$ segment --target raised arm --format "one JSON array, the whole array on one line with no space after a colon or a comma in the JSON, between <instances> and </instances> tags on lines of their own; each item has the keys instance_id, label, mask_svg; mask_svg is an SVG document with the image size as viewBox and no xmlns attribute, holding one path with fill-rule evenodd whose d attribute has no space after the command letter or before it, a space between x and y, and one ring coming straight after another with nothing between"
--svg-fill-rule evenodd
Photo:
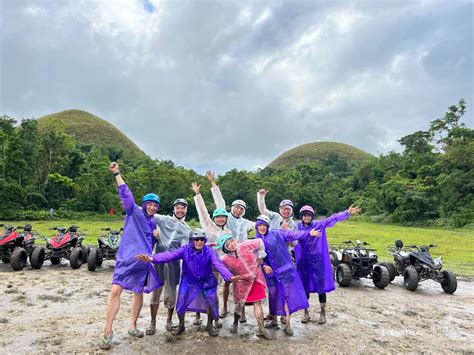
<instances>
[{"instance_id":1,"label":"raised arm","mask_svg":"<svg viewBox=\"0 0 474 355\"><path fill-rule=\"evenodd\" d=\"M195 193L194 200L200 223L202 228L205 229L205 232L210 232L215 224L210 217L204 201L200 192L200 185L195 182L192 183L192 188Z\"/></svg>"},{"instance_id":2,"label":"raised arm","mask_svg":"<svg viewBox=\"0 0 474 355\"><path fill-rule=\"evenodd\" d=\"M328 228L333 227L336 223L347 219L352 215L357 215L362 210L358 207L354 207L352 204L348 209L342 212L334 214L327 218L323 220L318 222L318 226L319 225L323 228Z\"/></svg>"},{"instance_id":3,"label":"raised arm","mask_svg":"<svg viewBox=\"0 0 474 355\"><path fill-rule=\"evenodd\" d=\"M114 175L118 188L119 195L121 199L122 203L127 215L133 214L133 209L135 205L134 197L128 187L125 183L120 173L118 164L116 162L112 162L109 166L109 171Z\"/></svg>"},{"instance_id":4,"label":"raised arm","mask_svg":"<svg viewBox=\"0 0 474 355\"><path fill-rule=\"evenodd\" d=\"M265 197L268 192L268 190L264 189L262 189L257 192L257 202L260 215L261 214L265 215L269 215L270 213L271 212L267 209L265 201Z\"/></svg>"},{"instance_id":5,"label":"raised arm","mask_svg":"<svg viewBox=\"0 0 474 355\"><path fill-rule=\"evenodd\" d=\"M219 188L215 181L214 174L212 171L208 170L207 173L207 177L208 179L211 183L211 191L216 208L224 208L225 210L226 205L225 201Z\"/></svg>"}]
</instances>

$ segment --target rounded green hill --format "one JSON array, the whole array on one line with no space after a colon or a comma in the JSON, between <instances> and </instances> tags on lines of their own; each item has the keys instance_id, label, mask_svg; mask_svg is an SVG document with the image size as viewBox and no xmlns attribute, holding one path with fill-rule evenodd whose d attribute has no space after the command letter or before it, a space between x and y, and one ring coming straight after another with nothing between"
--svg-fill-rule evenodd
<instances>
[{"instance_id":1,"label":"rounded green hill","mask_svg":"<svg viewBox=\"0 0 474 355\"><path fill-rule=\"evenodd\" d=\"M75 110L68 110L44 116L38 119L38 127L40 131L61 131L71 135L78 140L80 144L87 145L100 145L104 144L114 146L123 150L124 158L141 158L146 157L145 153L117 128L108 122L87 112L73 109Z\"/></svg>"},{"instance_id":2,"label":"rounded green hill","mask_svg":"<svg viewBox=\"0 0 474 355\"><path fill-rule=\"evenodd\" d=\"M335 142L314 142L298 146L287 151L279 156L268 165L268 167L277 169L290 168L300 165L315 162L320 162L326 160L332 155L337 155L339 159L341 159L353 164L358 164L368 159L371 155L363 150L347 144Z\"/></svg>"}]
</instances>

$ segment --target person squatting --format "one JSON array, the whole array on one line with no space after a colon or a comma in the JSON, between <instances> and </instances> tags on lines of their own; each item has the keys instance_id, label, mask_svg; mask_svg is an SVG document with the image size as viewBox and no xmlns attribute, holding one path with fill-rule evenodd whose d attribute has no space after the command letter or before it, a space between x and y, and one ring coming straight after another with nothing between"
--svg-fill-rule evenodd
<instances>
[{"instance_id":1,"label":"person squatting","mask_svg":"<svg viewBox=\"0 0 474 355\"><path fill-rule=\"evenodd\" d=\"M314 208L307 205L299 210L300 223L294 220L294 204L287 198L280 203L278 212L268 210L265 203L266 189L257 191L257 201L260 214L254 222L244 218L247 205L242 199L232 202L230 212L226 211L226 203L211 171L206 172L211 185L211 191L216 208L210 216L200 192L200 185L195 182L191 184L201 229L192 231L185 221L189 202L179 197L173 202L173 216L158 214L161 201L159 196L153 193L146 194L138 205L120 173L118 164L114 161L108 168L114 176L125 212L124 231L116 259L116 264L106 308L106 320L99 347L103 349L111 349L113 337L113 323L120 307L120 300L123 289L133 292L128 333L132 338L155 334L157 314L162 293L167 313L166 330L177 336L185 332L185 312L195 312L194 326L201 324L200 313L207 313L206 330L210 336L218 336L222 323L218 320L229 316L228 301L231 288L233 296L233 322L229 332L238 333L239 323L246 323L245 306L253 306L254 314L258 329L256 335L269 341L274 338L266 329L279 329L277 317L281 316L284 334L292 337L291 315L300 310L305 310L301 323L308 323L310 318L308 301L312 292L318 294L321 309L318 324L326 323L326 294L335 289L326 236L326 229L360 212L360 208L351 206L347 210L316 222ZM151 293L150 310L150 323L145 332L137 328L137 320L143 304L143 293ZM224 280L222 308L220 313L217 291L220 279ZM268 299L269 314L264 318L262 303ZM175 309L179 320L176 326L172 321ZM249 232L255 229L256 238L249 239Z\"/></svg>"}]
</instances>

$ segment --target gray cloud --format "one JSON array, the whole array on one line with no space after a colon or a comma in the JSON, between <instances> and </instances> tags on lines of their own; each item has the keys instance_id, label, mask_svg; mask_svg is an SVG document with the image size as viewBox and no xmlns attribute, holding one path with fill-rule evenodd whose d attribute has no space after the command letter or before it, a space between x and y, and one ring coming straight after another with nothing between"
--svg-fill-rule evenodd
<instances>
[{"instance_id":1,"label":"gray cloud","mask_svg":"<svg viewBox=\"0 0 474 355\"><path fill-rule=\"evenodd\" d=\"M66 1L25 1L1 1L1 63L0 112L19 119L33 117L71 108L83 109L106 119L123 131L151 156L172 161L200 172L209 167L222 172L234 167L248 170L265 165L289 148L312 141L327 140L348 143L376 154L399 148L397 139L416 130L424 129L462 96L473 103L473 40L472 35L473 5L471 1L334 1L255 2L251 1Z\"/></svg>"}]
</instances>

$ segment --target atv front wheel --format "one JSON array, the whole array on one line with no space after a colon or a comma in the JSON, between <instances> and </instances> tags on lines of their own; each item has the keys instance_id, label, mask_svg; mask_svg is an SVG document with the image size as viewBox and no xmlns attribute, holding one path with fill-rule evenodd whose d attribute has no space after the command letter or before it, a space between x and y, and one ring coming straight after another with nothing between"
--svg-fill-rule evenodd
<instances>
[{"instance_id":1,"label":"atv front wheel","mask_svg":"<svg viewBox=\"0 0 474 355\"><path fill-rule=\"evenodd\" d=\"M387 270L389 273L389 282L392 282L396 276L396 271L395 266L393 263L389 262L382 262L378 265L384 266Z\"/></svg>"},{"instance_id":2,"label":"atv front wheel","mask_svg":"<svg viewBox=\"0 0 474 355\"><path fill-rule=\"evenodd\" d=\"M441 283L441 286L445 293L452 294L456 291L457 287L457 279L455 275L451 272L446 270L442 272L443 276L443 279Z\"/></svg>"},{"instance_id":3,"label":"atv front wheel","mask_svg":"<svg viewBox=\"0 0 474 355\"><path fill-rule=\"evenodd\" d=\"M81 267L83 263L84 257L84 252L82 247L78 246L73 249L70 256L70 265L72 269L77 269Z\"/></svg>"},{"instance_id":4,"label":"atv front wheel","mask_svg":"<svg viewBox=\"0 0 474 355\"><path fill-rule=\"evenodd\" d=\"M51 264L56 265L58 265L60 263L61 259L60 257L51 257L50 262L51 260Z\"/></svg>"},{"instance_id":5,"label":"atv front wheel","mask_svg":"<svg viewBox=\"0 0 474 355\"><path fill-rule=\"evenodd\" d=\"M90 251L87 262L88 270L91 271L95 271L96 268L98 264L98 249L96 248L91 248Z\"/></svg>"},{"instance_id":6,"label":"atv front wheel","mask_svg":"<svg viewBox=\"0 0 474 355\"><path fill-rule=\"evenodd\" d=\"M352 274L350 267L346 264L342 263L337 266L336 271L336 279L338 283L341 287L347 287L351 284Z\"/></svg>"},{"instance_id":7,"label":"atv front wheel","mask_svg":"<svg viewBox=\"0 0 474 355\"><path fill-rule=\"evenodd\" d=\"M404 284L407 290L411 291L415 291L417 288L419 280L418 279L418 274L414 266L411 265L407 267L406 268L404 272Z\"/></svg>"},{"instance_id":8,"label":"atv front wheel","mask_svg":"<svg viewBox=\"0 0 474 355\"><path fill-rule=\"evenodd\" d=\"M17 248L16 247L10 257L11 265L12 269L16 271L22 270L26 265L28 256L26 251L24 248L18 247Z\"/></svg>"},{"instance_id":9,"label":"atv front wheel","mask_svg":"<svg viewBox=\"0 0 474 355\"><path fill-rule=\"evenodd\" d=\"M385 266L380 265L376 265L373 270L372 275L373 282L376 287L380 289L383 289L389 284L390 280L390 276L389 272Z\"/></svg>"},{"instance_id":10,"label":"atv front wheel","mask_svg":"<svg viewBox=\"0 0 474 355\"><path fill-rule=\"evenodd\" d=\"M30 262L33 269L40 269L42 266L44 262L45 258L45 248L42 246L38 246L33 249L33 251L30 257Z\"/></svg>"}]
</instances>

